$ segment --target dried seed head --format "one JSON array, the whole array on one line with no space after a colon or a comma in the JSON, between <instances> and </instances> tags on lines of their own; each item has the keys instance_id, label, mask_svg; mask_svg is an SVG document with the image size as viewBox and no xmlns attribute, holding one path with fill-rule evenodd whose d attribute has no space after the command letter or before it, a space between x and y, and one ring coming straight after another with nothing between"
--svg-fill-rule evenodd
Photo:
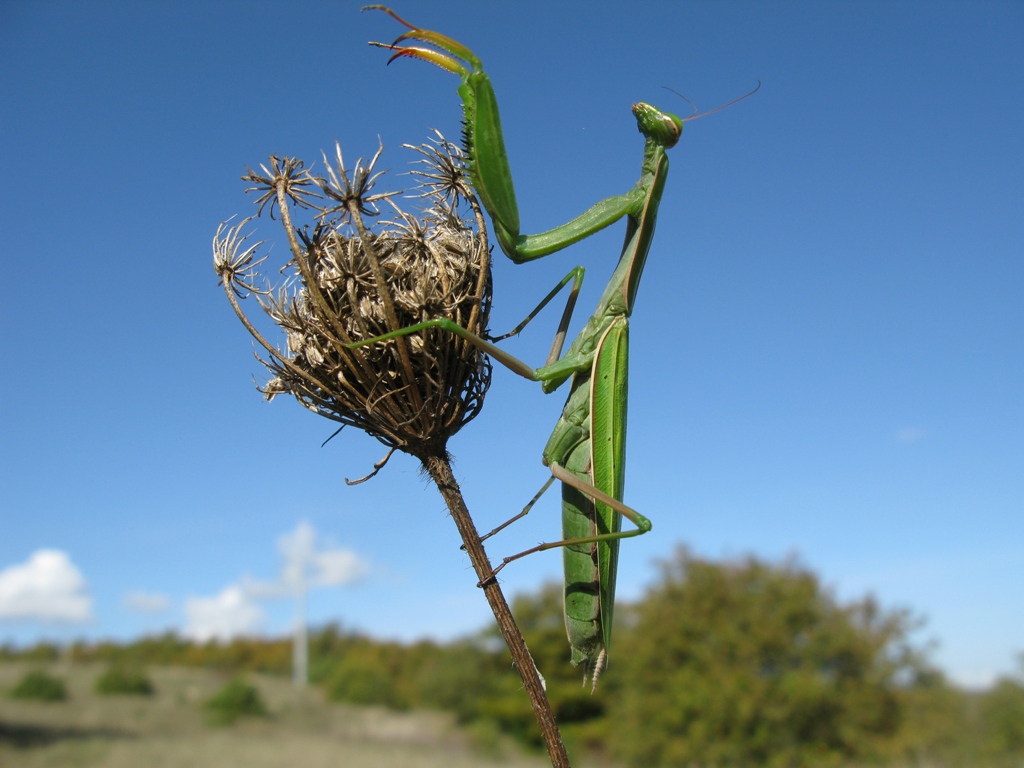
<instances>
[{"instance_id":1,"label":"dried seed head","mask_svg":"<svg viewBox=\"0 0 1024 768\"><path fill-rule=\"evenodd\" d=\"M299 160L273 158L261 177L250 170L245 179L256 183L257 205L279 209L292 254L284 287L256 289L257 245L247 248L242 230L248 219L232 228L221 226L214 240L214 264L236 313L267 353L261 360L273 375L261 389L268 400L287 392L308 408L341 424L357 426L387 445L418 456L443 455L447 439L479 412L492 375L489 359L472 344L442 329L429 329L353 350L348 345L442 316L482 337L486 335L491 293L489 249L480 209L465 176L461 151L439 135L437 139L418 149L427 168L413 172L423 178L428 209L416 216L402 210L389 193L373 194L373 188L382 175L374 170L380 150L365 167L361 159L349 173L339 148L326 178L312 176ZM285 348L267 342L242 311L239 300L253 294L265 312L285 334ZM317 210L313 229L294 225L290 204ZM388 202L395 218L368 229L363 217L379 215L379 202ZM472 217L468 222L458 210L465 202ZM312 203L314 197L329 201L323 208Z\"/></svg>"}]
</instances>

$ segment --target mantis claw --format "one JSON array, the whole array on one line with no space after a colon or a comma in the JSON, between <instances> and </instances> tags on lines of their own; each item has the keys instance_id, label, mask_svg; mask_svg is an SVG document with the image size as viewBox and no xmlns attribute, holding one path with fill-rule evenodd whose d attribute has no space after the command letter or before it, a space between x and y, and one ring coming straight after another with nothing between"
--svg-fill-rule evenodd
<instances>
[{"instance_id":1,"label":"mantis claw","mask_svg":"<svg viewBox=\"0 0 1024 768\"><path fill-rule=\"evenodd\" d=\"M398 36L390 46L381 45L398 51L392 59L405 55L423 59L453 73L461 75L469 73L451 57L470 63L474 71L480 71L483 65L468 47L441 33L417 27L408 22L384 5L376 4L365 6L361 10L381 10L410 30ZM445 56L435 51L414 46L398 46L399 43L410 39L435 45L450 56ZM443 65L438 59L446 61ZM429 56L423 54L434 54Z\"/></svg>"},{"instance_id":2,"label":"mantis claw","mask_svg":"<svg viewBox=\"0 0 1024 768\"><path fill-rule=\"evenodd\" d=\"M370 43L377 46L390 49L396 51L388 60L388 64L401 57L408 57L425 61L453 74L463 77L469 74L468 70L456 59L434 50L415 46L408 46L402 47L392 44Z\"/></svg>"},{"instance_id":3,"label":"mantis claw","mask_svg":"<svg viewBox=\"0 0 1024 768\"><path fill-rule=\"evenodd\" d=\"M519 260L517 240L520 234L519 215L503 140L496 98L481 61L468 47L441 33L414 26L383 5L370 5L363 10L382 10L410 30L396 38L390 46L380 45L395 51L388 63L402 56L423 60L459 77L462 82L458 90L462 99L465 122L464 144L470 176L477 196L492 218L497 239L503 251L515 260ZM435 46L431 48L402 44L409 39Z\"/></svg>"},{"instance_id":4,"label":"mantis claw","mask_svg":"<svg viewBox=\"0 0 1024 768\"><path fill-rule=\"evenodd\" d=\"M385 12L397 21L410 29L414 30L418 29L415 26L409 23L388 7L381 4L372 4L361 7L361 11L374 10L379 10Z\"/></svg>"}]
</instances>

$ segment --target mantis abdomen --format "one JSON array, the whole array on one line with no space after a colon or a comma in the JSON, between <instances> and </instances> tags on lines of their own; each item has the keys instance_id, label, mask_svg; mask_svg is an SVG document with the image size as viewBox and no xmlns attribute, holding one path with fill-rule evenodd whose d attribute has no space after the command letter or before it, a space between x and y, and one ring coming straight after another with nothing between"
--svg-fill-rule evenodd
<instances>
[{"instance_id":1,"label":"mantis abdomen","mask_svg":"<svg viewBox=\"0 0 1024 768\"><path fill-rule=\"evenodd\" d=\"M598 343L591 369L576 374L563 413L544 452L548 464L558 464L587 486L598 489L620 502L623 498L625 471L625 450L628 356L628 320L620 315L610 323ZM569 483L562 483L562 519L563 541L592 540L568 544L563 547L565 619L567 633L572 647L572 664L582 665L595 684L606 660L612 625L619 544L622 517L619 512ZM609 535L609 538L593 541L594 537Z\"/></svg>"}]
</instances>

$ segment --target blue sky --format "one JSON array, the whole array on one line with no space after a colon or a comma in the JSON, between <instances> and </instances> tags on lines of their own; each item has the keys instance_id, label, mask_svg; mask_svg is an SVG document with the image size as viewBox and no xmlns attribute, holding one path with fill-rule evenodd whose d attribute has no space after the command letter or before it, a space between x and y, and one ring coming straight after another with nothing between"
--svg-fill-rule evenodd
<instances>
[{"instance_id":1,"label":"blue sky","mask_svg":"<svg viewBox=\"0 0 1024 768\"><path fill-rule=\"evenodd\" d=\"M622 545L619 596L636 599L680 542L709 557L799 557L845 600L872 593L888 608L907 607L928 621L918 637L938 641L934 659L957 681L980 685L1012 670L1024 643L1024 407L1024 152L1023 6L1018 3L407 3L395 10L467 44L482 58L498 92L525 231L546 230L635 182L642 145L628 106L640 99L686 114L690 107L661 86L671 86L708 110L764 82L756 96L687 127L677 148L632 326L627 502L653 519L653 533ZM291 615L287 576L299 541L320 569L309 615L391 638L450 637L483 627L490 617L439 496L408 457L396 457L374 481L350 489L341 478L363 475L384 454L381 445L348 429L321 449L333 426L281 398L267 405L253 387L252 346L216 284L209 244L220 221L253 211L238 175L273 153L315 160L337 140L352 159L385 146L383 165L401 173L412 158L400 144L421 142L434 126L455 139L460 119L455 78L417 61L395 62L365 43L398 35L397 23L347 2L93 3L15 1L0 5L1 238L8 361L1 382L0 641L116 637L174 628L202 636L286 631ZM481 415L451 442L457 474L481 529L517 512L547 477L539 455L564 399L499 369ZM619 252L621 229L519 268L497 257L492 330L510 329L575 263L588 267L578 324L596 300ZM558 511L554 493L532 515L488 545L494 558L556 536ZM508 567L502 581L512 594L560 577L558 553L543 553ZM525 360L542 363L557 316L551 311L508 348ZM276 242L272 258L286 258L278 223L260 220L257 235Z\"/></svg>"}]
</instances>

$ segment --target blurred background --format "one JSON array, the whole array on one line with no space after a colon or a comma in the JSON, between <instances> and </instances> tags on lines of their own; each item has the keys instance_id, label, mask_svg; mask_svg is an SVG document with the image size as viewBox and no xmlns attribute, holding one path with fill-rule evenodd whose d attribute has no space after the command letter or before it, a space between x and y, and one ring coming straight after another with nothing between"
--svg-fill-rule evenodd
<instances>
[{"instance_id":1,"label":"blurred background","mask_svg":"<svg viewBox=\"0 0 1024 768\"><path fill-rule=\"evenodd\" d=\"M756 96L690 124L675 150L655 240L633 319L626 502L652 519L653 533L622 545L619 599L641 607L670 582L661 563L697 562L738 575L751 564L814 579L821 606L877 605L882 615L908 617L899 634L927 666L949 689L980 695L1015 677L1024 640L1020 595L1024 577L1022 331L1024 158L1021 151L1024 11L1019 3L508 3L439 2L395 7L399 14L469 45L482 58L499 98L524 231L543 231L636 182L642 144L628 106L641 99L686 116L692 108L665 85L707 111L763 83ZM211 270L211 241L220 221L255 213L239 175L277 153L318 165L336 140L352 161L383 147L390 188L408 189L408 149L436 128L455 140L461 121L456 78L418 61L394 62L367 40L390 41L403 30L393 19L347 2L93 3L8 1L0 4L0 134L4 146L0 220L9 360L1 385L0 641L14 657L79 641L83 660L106 642L126 647L149 635L190 643L283 642L275 671L288 673L299 569L305 574L306 612L313 630L411 647L421 639L446 647L487 630L490 616L439 496L409 457L396 456L375 479L352 488L342 481L369 473L385 448L349 429L322 446L335 427L280 398L267 405L252 384L263 373ZM539 456L564 400L498 369L482 414L450 442L456 473L483 531L515 514L548 477ZM594 305L622 247L620 226L520 268L495 254L493 332L508 331L574 265L588 268L574 332ZM558 535L558 494L550 493L528 518L487 544L494 559ZM551 552L523 559L501 573L506 592L541 601L542 585L560 579L560 557ZM559 313L549 309L507 348L537 366L544 360ZM279 224L265 216L253 225L278 265L288 258Z\"/></svg>"}]
</instances>

